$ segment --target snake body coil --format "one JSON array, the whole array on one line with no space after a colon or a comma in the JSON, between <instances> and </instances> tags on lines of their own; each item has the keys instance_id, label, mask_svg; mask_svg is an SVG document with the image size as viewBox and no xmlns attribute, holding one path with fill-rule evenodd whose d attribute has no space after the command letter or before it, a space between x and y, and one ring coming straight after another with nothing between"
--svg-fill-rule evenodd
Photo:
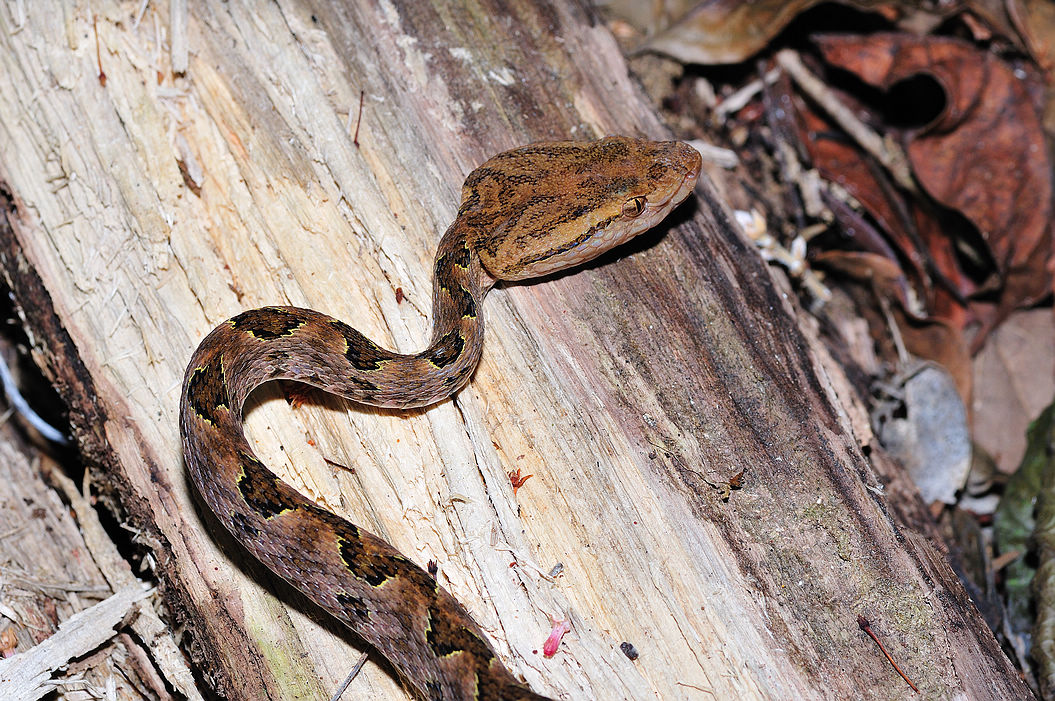
<instances>
[{"instance_id":1,"label":"snake body coil","mask_svg":"<svg viewBox=\"0 0 1055 701\"><path fill-rule=\"evenodd\" d=\"M427 406L447 398L465 385L480 359L483 343L482 300L495 282L539 276L585 262L653 226L690 193L700 170L700 156L686 144L611 137L596 141L538 143L496 155L470 174L464 183L458 216L439 243L434 270L434 329L428 349L406 356L385 350L348 325L316 311L290 307L270 307L246 311L221 324L204 339L190 361L181 398L180 423L186 462L203 499L226 528L260 561L351 628L390 660L406 684L428 699L543 699L505 669L482 632L464 609L436 580L384 541L312 502L278 478L253 454L242 428L242 405L253 388L276 378L302 382L365 404L401 408Z\"/></svg>"}]
</instances>

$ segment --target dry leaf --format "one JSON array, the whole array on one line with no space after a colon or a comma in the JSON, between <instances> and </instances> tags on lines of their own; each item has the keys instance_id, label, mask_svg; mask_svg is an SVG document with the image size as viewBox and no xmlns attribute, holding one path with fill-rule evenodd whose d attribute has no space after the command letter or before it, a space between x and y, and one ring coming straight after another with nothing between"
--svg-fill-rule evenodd
<instances>
[{"instance_id":1,"label":"dry leaf","mask_svg":"<svg viewBox=\"0 0 1055 701\"><path fill-rule=\"evenodd\" d=\"M819 3L822 0L764 0L748 3L741 0L718 0L699 4L675 24L649 39L640 49L662 53L684 63L715 64L737 63L746 59L760 50L801 12Z\"/></svg>"},{"instance_id":2,"label":"dry leaf","mask_svg":"<svg viewBox=\"0 0 1055 701\"><path fill-rule=\"evenodd\" d=\"M991 455L1002 472L1012 473L1022 460L1026 445L1026 428L1055 395L1055 319L1050 308L1014 312L993 333L974 361L975 388L972 409L972 424L975 442Z\"/></svg>"},{"instance_id":3,"label":"dry leaf","mask_svg":"<svg viewBox=\"0 0 1055 701\"><path fill-rule=\"evenodd\" d=\"M682 15L682 2L663 2L664 12L652 11L646 15L643 8L649 6L637 0L607 3L613 12L626 19L645 33L649 33L653 25L663 26L669 16L677 18L662 31L652 37L637 50L662 53L682 62L708 65L737 63L746 60L763 49L799 15L812 7L821 4L823 0L704 0ZM864 12L873 12L880 16L878 20L894 22L900 29L922 33L928 31L949 17L974 4L970 2L951 2L933 3L925 7L913 0L848 0L838 4ZM987 12L981 15L992 21L991 26L999 34L1018 44L1018 35L998 13Z\"/></svg>"},{"instance_id":4,"label":"dry leaf","mask_svg":"<svg viewBox=\"0 0 1055 701\"><path fill-rule=\"evenodd\" d=\"M914 356L937 363L943 367L952 378L962 401L969 407L972 396L972 378L970 357L960 326L936 316L923 318L911 314L909 310L914 305L904 273L897 261L874 253L831 250L820 253L813 258L813 263L871 285L874 293L885 300L897 302L891 309L891 314L903 340L906 349Z\"/></svg>"},{"instance_id":5,"label":"dry leaf","mask_svg":"<svg viewBox=\"0 0 1055 701\"><path fill-rule=\"evenodd\" d=\"M999 304L994 308L977 307L976 314L988 329L1013 309L1033 304L1052 291L1052 173L1035 95L1040 91L1026 78L1017 77L1013 69L992 55L955 39L886 34L862 38L827 36L816 39L828 62L851 71L867 83L887 89L897 82L923 73L932 77L944 88L948 103L940 116L927 126L905 134L906 148L917 179L935 200L964 214L979 230L996 265L1002 288Z\"/></svg>"}]
</instances>

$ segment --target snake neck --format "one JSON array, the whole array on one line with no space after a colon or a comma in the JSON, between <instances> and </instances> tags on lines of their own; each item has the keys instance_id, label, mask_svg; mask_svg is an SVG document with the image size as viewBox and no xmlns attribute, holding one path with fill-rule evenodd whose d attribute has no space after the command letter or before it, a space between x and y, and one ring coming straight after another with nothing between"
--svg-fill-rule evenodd
<instances>
[{"instance_id":1,"label":"snake neck","mask_svg":"<svg viewBox=\"0 0 1055 701\"><path fill-rule=\"evenodd\" d=\"M423 362L428 364L428 371L441 385L428 399L416 405L424 406L457 392L468 382L480 360L483 346L484 325L481 310L483 299L496 281L484 270L479 254L472 247L466 228L459 217L441 238L437 249L433 281L433 332L429 347L414 357L413 364L406 367L412 373L407 379L413 378Z\"/></svg>"},{"instance_id":2,"label":"snake neck","mask_svg":"<svg viewBox=\"0 0 1055 701\"><path fill-rule=\"evenodd\" d=\"M450 396L466 385L479 361L483 345L482 300L494 282L484 270L476 253L470 249L464 232L456 221L442 238L437 253L434 274L432 338L428 347L417 354L401 354L385 349L345 323L313 310L290 307L266 307L243 312L217 327L199 346L187 370L185 401L197 416L210 422L218 412L229 412L240 422L242 405L254 388L268 381L282 379L302 382L362 403L381 407L402 408L429 406Z\"/></svg>"}]
</instances>

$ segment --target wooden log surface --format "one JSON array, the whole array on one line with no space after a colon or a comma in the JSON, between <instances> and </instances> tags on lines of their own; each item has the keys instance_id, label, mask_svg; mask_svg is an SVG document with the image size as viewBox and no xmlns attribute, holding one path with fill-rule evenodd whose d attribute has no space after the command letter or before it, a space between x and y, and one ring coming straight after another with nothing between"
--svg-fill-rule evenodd
<instances>
[{"instance_id":1,"label":"wooden log surface","mask_svg":"<svg viewBox=\"0 0 1055 701\"><path fill-rule=\"evenodd\" d=\"M471 385L454 400L412 414L372 411L323 397L292 410L277 387L256 393L248 433L266 463L317 501L390 540L414 561L438 561L441 581L473 612L507 662L538 691L567 699L906 698L912 694L856 623L863 614L928 697L1027 698L1028 694L951 571L919 497L875 446L863 409L783 288L731 223L707 182L666 227L578 273L492 291L484 310L489 328L484 357ZM361 643L249 559L199 506L184 471L176 422L181 377L190 354L209 329L240 310L266 304L296 304L326 311L401 352L422 348L429 331L431 261L436 242L455 212L462 178L489 155L528 141L618 134L668 136L635 86L611 36L590 10L574 2L287 2L196 2L186 19L187 73L171 74L167 14L156 3L104 2L35 6L22 21L0 11L0 187L7 219L0 228L0 266L26 316L41 364L71 407L71 423L84 451L153 548L165 596L193 649L202 678L229 698L327 699L355 659ZM354 698L405 699L390 671L374 658L352 685ZM540 654L552 617L571 620L572 630L552 660ZM742 488L723 501L721 485L742 472ZM534 474L515 496L507 473ZM641 654L632 662L619 649L626 640ZM361 94L363 124L352 141Z\"/></svg>"}]
</instances>

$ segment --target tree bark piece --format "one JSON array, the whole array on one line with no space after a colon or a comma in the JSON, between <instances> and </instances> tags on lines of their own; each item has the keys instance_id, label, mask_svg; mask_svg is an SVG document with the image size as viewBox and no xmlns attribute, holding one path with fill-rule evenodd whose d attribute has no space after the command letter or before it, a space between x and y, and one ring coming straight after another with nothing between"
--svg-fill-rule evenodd
<instances>
[{"instance_id":1,"label":"tree bark piece","mask_svg":"<svg viewBox=\"0 0 1055 701\"><path fill-rule=\"evenodd\" d=\"M862 614L926 695L1019 699L1029 696L948 567L922 504L894 467L861 454L873 442L860 408L816 339L797 327L793 307L705 183L675 223L577 274L492 291L484 311L489 327L484 359L471 385L453 401L409 415L360 409L326 397L291 410L275 388L257 394L249 418L249 437L266 463L317 501L390 540L416 562L438 561L441 580L474 614L506 660L538 690L562 698L888 698L907 688L855 621ZM578 3L289 2L201 2L187 19L188 68L174 78L162 43L168 15L151 4L139 22L127 5L104 3L31 14L23 27L0 30L0 177L9 227L0 227L0 263L25 312L42 364L71 405L76 437L109 478L130 518L154 540L166 597L192 637L205 677L230 698L328 698L355 659L356 640L253 562L196 506L181 458L175 413L185 362L209 328L249 306L292 303L326 311L401 352L423 348L428 330L430 267L438 236L453 217L463 176L492 153L532 140L622 134L666 136L634 86L610 34ZM386 668L371 663L352 684L356 698L404 699ZM573 628L552 660L541 655L551 616L570 619ZM514 497L508 471L535 474ZM720 486L742 472L742 488L723 501ZM357 146L351 142L361 93L365 102ZM626 640L641 654L632 662L619 649ZM563 575L543 577L559 561Z\"/></svg>"},{"instance_id":2,"label":"tree bark piece","mask_svg":"<svg viewBox=\"0 0 1055 701\"><path fill-rule=\"evenodd\" d=\"M115 635L115 629L133 609L139 600L150 594L137 584L117 592L103 601L77 613L62 623L56 633L26 653L0 661L0 683L7 698L34 701L52 692L53 688L46 684L53 672L69 663L72 659L85 655Z\"/></svg>"}]
</instances>

